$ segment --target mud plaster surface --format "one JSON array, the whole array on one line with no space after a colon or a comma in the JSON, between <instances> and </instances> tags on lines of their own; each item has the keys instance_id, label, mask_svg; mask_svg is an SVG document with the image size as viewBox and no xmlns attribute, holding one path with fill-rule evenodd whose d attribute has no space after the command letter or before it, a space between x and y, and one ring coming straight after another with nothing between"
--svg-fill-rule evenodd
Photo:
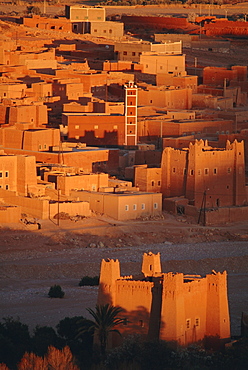
<instances>
[{"instance_id":1,"label":"mud plaster surface","mask_svg":"<svg viewBox=\"0 0 248 370\"><path fill-rule=\"evenodd\" d=\"M59 227L50 221L42 222L42 230L28 231L20 224L5 228L3 224L0 233L0 318L11 316L29 325L30 331L37 325L56 326L61 319L78 315L87 316L86 308L95 306L97 295L97 287L78 287L81 278L86 275L93 276L99 274L100 263L103 258L120 259L122 275L136 274L141 268L142 254L150 250L155 253L160 252L163 272L179 272L204 275L213 269L217 271L228 270L228 290L230 309L232 335L240 335L240 322L241 312L247 310L248 304L248 244L247 223L217 227L204 227L192 224L183 218L175 218L166 214L163 219L144 221L117 222L101 217L97 217L77 222L67 221L60 221ZM61 299L49 299L47 295L49 289L52 284L59 284L65 292L65 297Z\"/></svg>"}]
</instances>

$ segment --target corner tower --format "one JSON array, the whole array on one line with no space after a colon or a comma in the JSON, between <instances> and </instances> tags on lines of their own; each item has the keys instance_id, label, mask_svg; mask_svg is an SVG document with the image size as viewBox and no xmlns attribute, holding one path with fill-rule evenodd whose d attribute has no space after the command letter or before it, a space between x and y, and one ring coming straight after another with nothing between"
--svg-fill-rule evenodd
<instances>
[{"instance_id":1,"label":"corner tower","mask_svg":"<svg viewBox=\"0 0 248 370\"><path fill-rule=\"evenodd\" d=\"M161 270L160 253L156 254L151 253L153 252L147 252L149 253L144 253L143 258L142 268L142 272L145 276L152 276L156 275L161 274Z\"/></svg>"},{"instance_id":2,"label":"corner tower","mask_svg":"<svg viewBox=\"0 0 248 370\"><path fill-rule=\"evenodd\" d=\"M100 272L100 277L97 303L101 305L104 305L108 303L112 305L115 305L116 297L116 280L120 278L120 264L118 260L108 259L106 260L102 260Z\"/></svg>"}]
</instances>

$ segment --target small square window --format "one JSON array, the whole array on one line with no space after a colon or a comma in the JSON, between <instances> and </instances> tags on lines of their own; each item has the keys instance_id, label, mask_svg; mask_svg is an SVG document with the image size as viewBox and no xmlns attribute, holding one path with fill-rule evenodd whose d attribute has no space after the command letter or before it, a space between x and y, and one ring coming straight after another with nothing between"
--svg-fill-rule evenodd
<instances>
[{"instance_id":1,"label":"small square window","mask_svg":"<svg viewBox=\"0 0 248 370\"><path fill-rule=\"evenodd\" d=\"M4 177L3 176L3 173L1 171L0 173L0 178Z\"/></svg>"},{"instance_id":2,"label":"small square window","mask_svg":"<svg viewBox=\"0 0 248 370\"><path fill-rule=\"evenodd\" d=\"M154 203L154 209L158 209L158 203Z\"/></svg>"},{"instance_id":3,"label":"small square window","mask_svg":"<svg viewBox=\"0 0 248 370\"><path fill-rule=\"evenodd\" d=\"M145 208L145 204L143 202L141 205L141 209L144 210Z\"/></svg>"},{"instance_id":4,"label":"small square window","mask_svg":"<svg viewBox=\"0 0 248 370\"><path fill-rule=\"evenodd\" d=\"M127 55L127 51L123 51L123 55Z\"/></svg>"},{"instance_id":5,"label":"small square window","mask_svg":"<svg viewBox=\"0 0 248 370\"><path fill-rule=\"evenodd\" d=\"M159 180L157 184L158 184L159 187L161 185L161 181Z\"/></svg>"},{"instance_id":6,"label":"small square window","mask_svg":"<svg viewBox=\"0 0 248 370\"><path fill-rule=\"evenodd\" d=\"M79 136L77 134L75 137L76 140L79 140Z\"/></svg>"},{"instance_id":7,"label":"small square window","mask_svg":"<svg viewBox=\"0 0 248 370\"><path fill-rule=\"evenodd\" d=\"M195 324L196 328L198 326L200 326L200 320L201 319L197 318L195 320Z\"/></svg>"},{"instance_id":8,"label":"small square window","mask_svg":"<svg viewBox=\"0 0 248 370\"><path fill-rule=\"evenodd\" d=\"M207 175L209 174L209 169L207 168L204 169L204 174Z\"/></svg>"},{"instance_id":9,"label":"small square window","mask_svg":"<svg viewBox=\"0 0 248 370\"><path fill-rule=\"evenodd\" d=\"M118 127L119 126L115 125L114 124L113 129L118 129Z\"/></svg>"},{"instance_id":10,"label":"small square window","mask_svg":"<svg viewBox=\"0 0 248 370\"><path fill-rule=\"evenodd\" d=\"M79 125L75 125L75 129L79 129Z\"/></svg>"},{"instance_id":11,"label":"small square window","mask_svg":"<svg viewBox=\"0 0 248 370\"><path fill-rule=\"evenodd\" d=\"M137 54L134 52L132 52L132 56L135 56Z\"/></svg>"},{"instance_id":12,"label":"small square window","mask_svg":"<svg viewBox=\"0 0 248 370\"><path fill-rule=\"evenodd\" d=\"M135 203L133 206L133 210L137 210L137 205Z\"/></svg>"},{"instance_id":13,"label":"small square window","mask_svg":"<svg viewBox=\"0 0 248 370\"><path fill-rule=\"evenodd\" d=\"M125 205L125 211L129 211L129 205Z\"/></svg>"},{"instance_id":14,"label":"small square window","mask_svg":"<svg viewBox=\"0 0 248 370\"><path fill-rule=\"evenodd\" d=\"M231 173L231 168L227 168L227 173Z\"/></svg>"},{"instance_id":15,"label":"small square window","mask_svg":"<svg viewBox=\"0 0 248 370\"><path fill-rule=\"evenodd\" d=\"M213 174L217 174L217 168L214 168L213 170Z\"/></svg>"},{"instance_id":16,"label":"small square window","mask_svg":"<svg viewBox=\"0 0 248 370\"><path fill-rule=\"evenodd\" d=\"M5 187L7 191L9 189L9 185L7 185Z\"/></svg>"},{"instance_id":17,"label":"small square window","mask_svg":"<svg viewBox=\"0 0 248 370\"><path fill-rule=\"evenodd\" d=\"M187 319L186 322L186 329L190 329L190 319Z\"/></svg>"},{"instance_id":18,"label":"small square window","mask_svg":"<svg viewBox=\"0 0 248 370\"><path fill-rule=\"evenodd\" d=\"M94 129L98 129L98 125L96 125L95 124Z\"/></svg>"},{"instance_id":19,"label":"small square window","mask_svg":"<svg viewBox=\"0 0 248 370\"><path fill-rule=\"evenodd\" d=\"M5 173L5 177L9 178L7 177L9 177L9 172L7 170Z\"/></svg>"}]
</instances>

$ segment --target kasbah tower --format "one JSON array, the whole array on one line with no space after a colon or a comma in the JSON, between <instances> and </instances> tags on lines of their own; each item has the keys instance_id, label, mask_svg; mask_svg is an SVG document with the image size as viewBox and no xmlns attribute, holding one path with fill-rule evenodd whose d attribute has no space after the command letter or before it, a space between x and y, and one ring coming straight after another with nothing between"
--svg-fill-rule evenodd
<instances>
[{"instance_id":1,"label":"kasbah tower","mask_svg":"<svg viewBox=\"0 0 248 370\"><path fill-rule=\"evenodd\" d=\"M227 274L213 271L205 277L198 275L185 275L181 273L161 273L160 254L149 253L143 254L142 273L137 276L120 276L120 261L111 259L101 261L100 282L98 294L98 304L103 305L107 303L124 309L123 317L125 317L124 323L118 328L124 338L128 334L138 334L146 340L159 339L169 341L175 341L182 346L199 341L206 336L212 336L220 339L220 342L228 342L230 337L230 324L227 291ZM113 336L110 341L109 346L113 346L120 343L120 336Z\"/></svg>"}]
</instances>

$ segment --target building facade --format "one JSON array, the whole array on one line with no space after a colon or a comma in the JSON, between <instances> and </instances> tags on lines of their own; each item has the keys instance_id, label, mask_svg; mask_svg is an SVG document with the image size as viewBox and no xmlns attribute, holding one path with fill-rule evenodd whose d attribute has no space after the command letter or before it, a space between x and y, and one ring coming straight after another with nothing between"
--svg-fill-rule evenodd
<instances>
[{"instance_id":1,"label":"building facade","mask_svg":"<svg viewBox=\"0 0 248 370\"><path fill-rule=\"evenodd\" d=\"M120 275L120 264L118 260L102 260L100 275L100 282L98 294L98 304L110 304L123 308L125 320L118 328L123 336L130 334L140 334L145 339L159 339L176 342L181 345L187 345L201 340L206 336L213 336L227 342L230 337L230 324L227 291L227 273L213 272L205 277L198 275L185 275L181 273L162 273L161 269L160 254L149 253L143 254L142 273L139 278Z\"/></svg>"}]
</instances>

